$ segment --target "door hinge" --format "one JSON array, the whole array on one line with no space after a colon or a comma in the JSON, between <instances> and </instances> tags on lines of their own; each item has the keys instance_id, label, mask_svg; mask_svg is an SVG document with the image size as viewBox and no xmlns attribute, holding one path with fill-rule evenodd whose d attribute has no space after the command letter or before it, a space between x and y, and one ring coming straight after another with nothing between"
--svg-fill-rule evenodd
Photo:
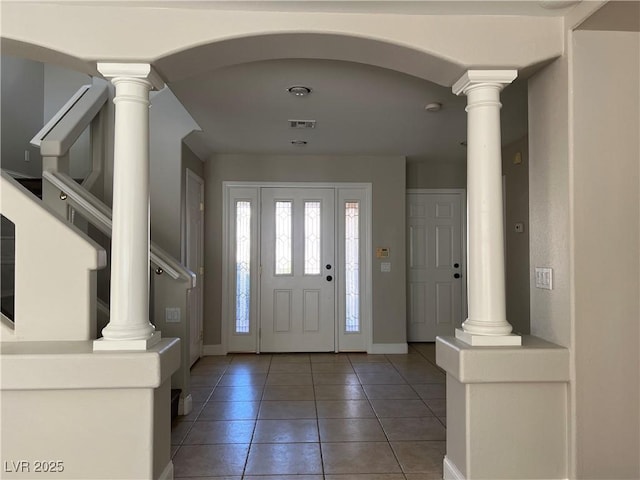
<instances>
[{"instance_id":1,"label":"door hinge","mask_svg":"<svg viewBox=\"0 0 640 480\"><path fill-rule=\"evenodd\" d=\"M203 212L205 208L204 207L204 203L202 202L201 201L199 205L200 211L202 211Z\"/></svg>"},{"instance_id":2,"label":"door hinge","mask_svg":"<svg viewBox=\"0 0 640 480\"><path fill-rule=\"evenodd\" d=\"M202 340L203 340L203 331L201 330L199 335L199 339Z\"/></svg>"},{"instance_id":3,"label":"door hinge","mask_svg":"<svg viewBox=\"0 0 640 480\"><path fill-rule=\"evenodd\" d=\"M200 275L204 275L205 270L204 267L200 267L199 269L199 273Z\"/></svg>"}]
</instances>

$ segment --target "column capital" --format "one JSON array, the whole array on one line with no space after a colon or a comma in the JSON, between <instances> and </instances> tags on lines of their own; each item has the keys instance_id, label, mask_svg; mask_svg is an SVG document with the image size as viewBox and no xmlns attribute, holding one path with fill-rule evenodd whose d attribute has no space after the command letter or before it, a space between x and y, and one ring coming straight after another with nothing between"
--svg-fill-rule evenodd
<instances>
[{"instance_id":1,"label":"column capital","mask_svg":"<svg viewBox=\"0 0 640 480\"><path fill-rule=\"evenodd\" d=\"M147 81L156 90L161 90L165 85L163 80L153 67L147 63L116 63L98 62L97 69L104 77L109 79L118 78L133 78Z\"/></svg>"},{"instance_id":2,"label":"column capital","mask_svg":"<svg viewBox=\"0 0 640 480\"><path fill-rule=\"evenodd\" d=\"M452 90L455 95L465 94L470 87L482 84L491 84L506 85L511 83L517 76L517 70L469 70L452 86Z\"/></svg>"}]
</instances>

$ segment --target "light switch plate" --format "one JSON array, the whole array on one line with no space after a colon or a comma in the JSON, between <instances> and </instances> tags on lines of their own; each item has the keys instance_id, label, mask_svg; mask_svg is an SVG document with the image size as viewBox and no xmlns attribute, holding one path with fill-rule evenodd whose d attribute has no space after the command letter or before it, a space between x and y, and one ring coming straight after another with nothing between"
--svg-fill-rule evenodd
<instances>
[{"instance_id":1,"label":"light switch plate","mask_svg":"<svg viewBox=\"0 0 640 480\"><path fill-rule=\"evenodd\" d=\"M168 307L166 308L165 309L165 322L168 323L180 323L181 319L181 313L180 308L176 307Z\"/></svg>"},{"instance_id":2,"label":"light switch plate","mask_svg":"<svg viewBox=\"0 0 640 480\"><path fill-rule=\"evenodd\" d=\"M551 290L553 289L553 269L545 267L544 268L536 267L535 270L535 284L536 288Z\"/></svg>"}]
</instances>

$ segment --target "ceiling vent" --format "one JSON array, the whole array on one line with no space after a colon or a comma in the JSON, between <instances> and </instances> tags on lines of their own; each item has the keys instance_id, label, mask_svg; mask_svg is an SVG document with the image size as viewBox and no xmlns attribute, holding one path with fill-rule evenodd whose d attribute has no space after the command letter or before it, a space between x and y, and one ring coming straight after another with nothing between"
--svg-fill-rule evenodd
<instances>
[{"instance_id":1,"label":"ceiling vent","mask_svg":"<svg viewBox=\"0 0 640 480\"><path fill-rule=\"evenodd\" d=\"M288 120L290 125L290 128L301 129L311 129L315 128L316 122L316 120Z\"/></svg>"}]
</instances>

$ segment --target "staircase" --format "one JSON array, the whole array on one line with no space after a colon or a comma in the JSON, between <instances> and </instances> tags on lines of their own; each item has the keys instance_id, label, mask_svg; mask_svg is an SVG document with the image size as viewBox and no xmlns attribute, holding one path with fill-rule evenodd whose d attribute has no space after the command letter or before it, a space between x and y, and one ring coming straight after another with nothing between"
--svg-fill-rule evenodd
<instances>
[{"instance_id":1,"label":"staircase","mask_svg":"<svg viewBox=\"0 0 640 480\"><path fill-rule=\"evenodd\" d=\"M82 88L32 140L32 145L39 147L43 160L43 178L13 178L13 184L19 185L21 193L31 192L31 199L41 204L58 218L87 234L100 244L107 253L106 258L108 266L111 230L111 209L87 190L103 179L104 159L107 137L107 116L105 111L109 94L105 85L94 84ZM195 286L195 275L164 251L152 243L150 254L151 283L150 288L150 321L161 332L163 337L177 337L181 339L181 367L172 377L172 389L179 391L179 413L185 415L191 411L189 355L190 333L188 300L189 290ZM0 232L2 238L1 253L2 269L0 306L5 319L12 324L21 323L22 314L17 309L15 291L15 229L9 219L3 219ZM104 287L93 287L92 310L89 315L93 330L92 339L99 337L102 329L109 321L109 274L108 270L97 276ZM69 168L69 151L86 128L90 128L92 148L88 160L93 167L86 179L78 180L67 175ZM181 310L180 323L167 322L165 312L168 308ZM51 269L43 267L44 263L39 266L39 271ZM61 283L60 273L54 282ZM103 300L96 297L96 289ZM3 179L9 175L3 171ZM66 305L74 305L70 299ZM66 271L61 267L57 272ZM16 319L16 312L21 317Z\"/></svg>"}]
</instances>

